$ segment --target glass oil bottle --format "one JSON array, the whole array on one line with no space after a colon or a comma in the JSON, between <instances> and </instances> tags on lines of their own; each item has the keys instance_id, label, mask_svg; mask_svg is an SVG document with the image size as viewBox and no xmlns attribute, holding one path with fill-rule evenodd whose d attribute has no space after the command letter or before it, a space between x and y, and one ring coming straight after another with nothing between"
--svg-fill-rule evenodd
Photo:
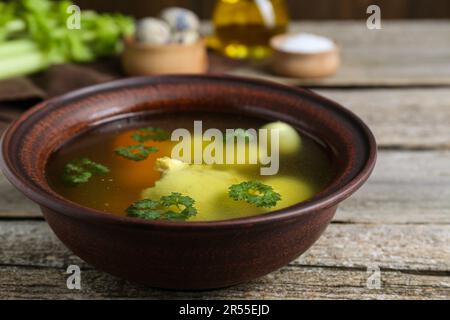
<instances>
[{"instance_id":1,"label":"glass oil bottle","mask_svg":"<svg viewBox=\"0 0 450 320\"><path fill-rule=\"evenodd\" d=\"M213 22L215 30L215 43L214 47L230 58L245 59L259 59L267 57L270 53L269 40L275 35L286 32L287 26L289 22L288 10L284 0L218 0L213 15Z\"/></svg>"}]
</instances>

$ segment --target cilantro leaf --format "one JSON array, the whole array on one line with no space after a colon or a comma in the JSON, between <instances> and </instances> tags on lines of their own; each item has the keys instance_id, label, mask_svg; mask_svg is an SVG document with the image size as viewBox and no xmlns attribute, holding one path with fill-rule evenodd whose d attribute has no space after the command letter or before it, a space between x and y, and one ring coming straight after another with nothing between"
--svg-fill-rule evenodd
<instances>
[{"instance_id":1,"label":"cilantro leaf","mask_svg":"<svg viewBox=\"0 0 450 320\"><path fill-rule=\"evenodd\" d=\"M65 184L69 186L76 186L80 184L88 182L93 176L98 175L103 175L109 173L109 169L105 166L101 164L95 162L87 158L83 158L70 161L65 165L63 174L62 179Z\"/></svg>"},{"instance_id":2,"label":"cilantro leaf","mask_svg":"<svg viewBox=\"0 0 450 320\"><path fill-rule=\"evenodd\" d=\"M236 201L244 201L251 204L261 207L270 208L276 205L281 199L281 195L273 190L273 188L258 181L248 181L233 185L229 187L229 197Z\"/></svg>"},{"instance_id":3,"label":"cilantro leaf","mask_svg":"<svg viewBox=\"0 0 450 320\"><path fill-rule=\"evenodd\" d=\"M170 139L170 134L166 131L164 129L151 127L147 127L145 128L141 128L136 132L132 135L132 139L138 142L143 143L149 141L165 141Z\"/></svg>"},{"instance_id":4,"label":"cilantro leaf","mask_svg":"<svg viewBox=\"0 0 450 320\"><path fill-rule=\"evenodd\" d=\"M154 153L159 151L159 148L154 146L146 146L142 144L137 144L139 145L134 145L123 147L119 147L114 150L117 155L121 156L130 160L137 161L141 161L147 159L150 154Z\"/></svg>"},{"instance_id":5,"label":"cilantro leaf","mask_svg":"<svg viewBox=\"0 0 450 320\"><path fill-rule=\"evenodd\" d=\"M196 215L198 210L194 207L195 201L191 197L182 195L181 193L173 192L167 196L162 196L159 200L145 199L137 201L127 208L126 212L128 216L152 220L170 220L168 221L186 220Z\"/></svg>"}]
</instances>

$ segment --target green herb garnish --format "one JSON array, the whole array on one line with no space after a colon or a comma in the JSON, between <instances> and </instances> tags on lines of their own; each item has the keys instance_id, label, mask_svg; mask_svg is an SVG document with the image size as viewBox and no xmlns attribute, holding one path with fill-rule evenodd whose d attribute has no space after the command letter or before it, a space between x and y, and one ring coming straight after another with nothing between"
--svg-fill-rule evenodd
<instances>
[{"instance_id":1,"label":"green herb garnish","mask_svg":"<svg viewBox=\"0 0 450 320\"><path fill-rule=\"evenodd\" d=\"M150 154L155 153L159 151L159 148L154 146L146 146L142 144L137 144L139 145L134 145L123 147L119 147L114 150L117 155L121 156L130 160L137 161L142 161L146 159L147 159Z\"/></svg>"},{"instance_id":2,"label":"green herb garnish","mask_svg":"<svg viewBox=\"0 0 450 320\"><path fill-rule=\"evenodd\" d=\"M258 181L248 181L233 185L229 187L229 197L236 201L245 201L248 203L256 205L258 207L262 207L269 208L275 206L277 202L281 200L281 195L273 190L273 188Z\"/></svg>"},{"instance_id":3,"label":"green herb garnish","mask_svg":"<svg viewBox=\"0 0 450 320\"><path fill-rule=\"evenodd\" d=\"M88 182L90 178L96 175L103 175L108 173L109 169L105 166L101 164L95 162L87 158L83 158L71 161L65 165L64 170L62 177L63 182L67 185L72 186L76 186L80 184Z\"/></svg>"},{"instance_id":4,"label":"green herb garnish","mask_svg":"<svg viewBox=\"0 0 450 320\"><path fill-rule=\"evenodd\" d=\"M141 128L136 132L132 135L132 139L138 142L143 143L149 141L165 141L170 139L170 134L166 131L164 129L151 127L147 127L145 128Z\"/></svg>"},{"instance_id":5,"label":"green herb garnish","mask_svg":"<svg viewBox=\"0 0 450 320\"><path fill-rule=\"evenodd\" d=\"M168 196L162 196L159 200L145 199L137 201L125 210L128 216L152 220L168 220L173 221L182 220L186 220L196 215L198 210L194 207L195 201L191 197L182 195L181 193L173 192Z\"/></svg>"}]
</instances>

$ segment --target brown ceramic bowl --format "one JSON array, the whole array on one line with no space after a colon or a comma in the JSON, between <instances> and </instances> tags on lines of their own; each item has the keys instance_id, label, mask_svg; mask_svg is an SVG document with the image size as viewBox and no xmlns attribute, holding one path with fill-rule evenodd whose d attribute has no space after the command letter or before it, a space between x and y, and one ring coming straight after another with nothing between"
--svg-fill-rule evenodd
<instances>
[{"instance_id":1,"label":"brown ceramic bowl","mask_svg":"<svg viewBox=\"0 0 450 320\"><path fill-rule=\"evenodd\" d=\"M1 166L6 177L21 191L40 206L47 221L55 233L68 248L88 263L101 270L126 279L155 287L177 289L208 289L228 286L260 277L285 265L306 251L320 236L334 215L339 203L356 191L368 178L375 164L376 148L374 137L366 126L352 113L335 103L309 91L260 81L229 77L211 76L168 76L164 77L127 79L84 89L42 103L24 114L3 135ZM253 217L213 222L174 222L152 221L110 215L84 207L63 198L50 188L45 177L45 165L50 155L68 140L94 126L128 114L144 113L148 116L155 113L188 112L193 111L213 112L255 116L269 120L283 120L327 145L338 172L327 188L309 200L279 211Z\"/></svg>"}]
</instances>

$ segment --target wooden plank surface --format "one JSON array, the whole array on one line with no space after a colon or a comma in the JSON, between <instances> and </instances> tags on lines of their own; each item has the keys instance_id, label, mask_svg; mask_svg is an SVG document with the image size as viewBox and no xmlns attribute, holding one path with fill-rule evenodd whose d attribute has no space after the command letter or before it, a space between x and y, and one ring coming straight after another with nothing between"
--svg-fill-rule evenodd
<instances>
[{"instance_id":1,"label":"wooden plank surface","mask_svg":"<svg viewBox=\"0 0 450 320\"><path fill-rule=\"evenodd\" d=\"M104 297L113 298L200 298L204 299L223 298L263 298L268 299L287 298L403 298L450 298L450 247L445 245L450 241L450 226L425 225L427 226L371 225L354 224L350 225L332 224L318 242L307 253L284 268L265 277L252 282L227 289L201 293L183 292L169 292L150 289L121 280L95 270L70 253L55 237L44 222L36 221L1 221L0 226L1 256L0 288L3 297L14 298L38 297L45 298L95 298ZM65 269L71 264L78 264L82 269L82 291L69 291L66 286ZM381 269L381 289L369 289L366 284L369 274L366 268L376 266Z\"/></svg>"},{"instance_id":2,"label":"wooden plank surface","mask_svg":"<svg viewBox=\"0 0 450 320\"><path fill-rule=\"evenodd\" d=\"M81 290L67 290L65 269L44 268L11 267L7 266L0 270L0 290L4 299L33 299L37 297L41 299L184 299L199 299L203 300L216 299L359 299L449 299L449 279L440 276L411 274L395 271L381 271L381 289L370 289L366 286L368 275L367 271L321 268L288 266L267 276L249 283L235 286L227 289L202 292L177 292L157 290L133 284L94 270L82 270L82 279Z\"/></svg>"},{"instance_id":3,"label":"wooden plank surface","mask_svg":"<svg viewBox=\"0 0 450 320\"><path fill-rule=\"evenodd\" d=\"M326 36L334 39L341 48L342 58L342 66L335 76L324 79L299 79L278 77L270 74L265 67L253 64L240 66L228 71L232 74L266 79L292 85L353 87L358 86L370 87L379 86L433 86L450 85L450 65L449 61L450 51L450 24L448 20L439 21L416 21L412 22L404 21L383 21L383 28L379 30L368 30L364 20L359 21L307 22L293 24L292 31L309 32Z\"/></svg>"},{"instance_id":4,"label":"wooden plank surface","mask_svg":"<svg viewBox=\"0 0 450 320\"><path fill-rule=\"evenodd\" d=\"M335 219L342 222L374 223L421 224L450 224L450 152L444 151L425 152L421 151L404 152L398 151L381 151L374 173L366 184L353 196L343 202Z\"/></svg>"},{"instance_id":5,"label":"wooden plank surface","mask_svg":"<svg viewBox=\"0 0 450 320\"><path fill-rule=\"evenodd\" d=\"M349 89L345 90L333 89L317 89L316 92L338 102L351 110L364 120L374 133L376 137L378 145L382 148L417 149L450 149L450 88L394 88L389 89Z\"/></svg>"}]
</instances>

